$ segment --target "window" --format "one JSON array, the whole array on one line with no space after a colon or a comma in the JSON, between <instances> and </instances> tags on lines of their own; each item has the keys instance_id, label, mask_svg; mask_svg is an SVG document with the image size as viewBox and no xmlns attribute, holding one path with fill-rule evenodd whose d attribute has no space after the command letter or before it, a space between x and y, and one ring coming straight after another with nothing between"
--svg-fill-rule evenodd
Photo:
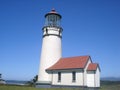
<instances>
[{"instance_id":1,"label":"window","mask_svg":"<svg viewBox=\"0 0 120 90\"><path fill-rule=\"evenodd\" d=\"M61 82L61 72L58 72L58 82Z\"/></svg>"},{"instance_id":2,"label":"window","mask_svg":"<svg viewBox=\"0 0 120 90\"><path fill-rule=\"evenodd\" d=\"M72 82L75 82L76 80L76 72L72 72Z\"/></svg>"}]
</instances>

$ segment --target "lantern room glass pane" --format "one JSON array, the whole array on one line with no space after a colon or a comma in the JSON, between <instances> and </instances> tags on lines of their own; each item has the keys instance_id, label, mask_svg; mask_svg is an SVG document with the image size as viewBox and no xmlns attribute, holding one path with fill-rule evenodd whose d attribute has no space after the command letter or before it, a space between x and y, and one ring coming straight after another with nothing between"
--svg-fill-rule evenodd
<instances>
[{"instance_id":1,"label":"lantern room glass pane","mask_svg":"<svg viewBox=\"0 0 120 90\"><path fill-rule=\"evenodd\" d=\"M46 17L45 26L60 26L60 17L57 15L49 15Z\"/></svg>"}]
</instances>

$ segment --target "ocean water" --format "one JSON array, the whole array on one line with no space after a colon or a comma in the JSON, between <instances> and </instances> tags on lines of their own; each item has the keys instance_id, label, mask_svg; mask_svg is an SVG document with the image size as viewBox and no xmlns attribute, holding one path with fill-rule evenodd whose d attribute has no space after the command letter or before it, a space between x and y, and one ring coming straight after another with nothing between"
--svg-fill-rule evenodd
<instances>
[{"instance_id":1,"label":"ocean water","mask_svg":"<svg viewBox=\"0 0 120 90\"><path fill-rule=\"evenodd\" d=\"M6 84L17 85L24 85L29 81L24 81L12 80L6 80Z\"/></svg>"}]
</instances>

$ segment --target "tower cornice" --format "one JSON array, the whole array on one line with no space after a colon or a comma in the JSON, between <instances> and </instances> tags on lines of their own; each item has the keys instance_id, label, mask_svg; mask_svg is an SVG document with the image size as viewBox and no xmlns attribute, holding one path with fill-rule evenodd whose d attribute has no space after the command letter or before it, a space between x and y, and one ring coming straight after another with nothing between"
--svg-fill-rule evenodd
<instances>
[{"instance_id":1,"label":"tower cornice","mask_svg":"<svg viewBox=\"0 0 120 90\"><path fill-rule=\"evenodd\" d=\"M43 33L43 37L48 36L58 36L58 37L62 38L62 31L63 31L62 27L54 26L44 26L42 29Z\"/></svg>"}]
</instances>

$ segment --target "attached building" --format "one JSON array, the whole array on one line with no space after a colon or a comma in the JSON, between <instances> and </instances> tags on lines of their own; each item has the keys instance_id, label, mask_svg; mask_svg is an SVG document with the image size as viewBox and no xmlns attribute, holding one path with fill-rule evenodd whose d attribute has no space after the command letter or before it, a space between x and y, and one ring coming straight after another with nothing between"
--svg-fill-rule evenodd
<instances>
[{"instance_id":1,"label":"attached building","mask_svg":"<svg viewBox=\"0 0 120 90\"><path fill-rule=\"evenodd\" d=\"M49 73L51 75L52 79L51 83L54 87L54 85L61 86L61 85L64 86L79 86L83 87L81 86L88 87L100 87L100 79L99 81L100 73L100 69L98 64L96 63L92 63L92 61L90 57L91 56L76 56L78 57L74 57L62 58L56 63L52 66L47 69L46 68L47 73Z\"/></svg>"}]
</instances>

